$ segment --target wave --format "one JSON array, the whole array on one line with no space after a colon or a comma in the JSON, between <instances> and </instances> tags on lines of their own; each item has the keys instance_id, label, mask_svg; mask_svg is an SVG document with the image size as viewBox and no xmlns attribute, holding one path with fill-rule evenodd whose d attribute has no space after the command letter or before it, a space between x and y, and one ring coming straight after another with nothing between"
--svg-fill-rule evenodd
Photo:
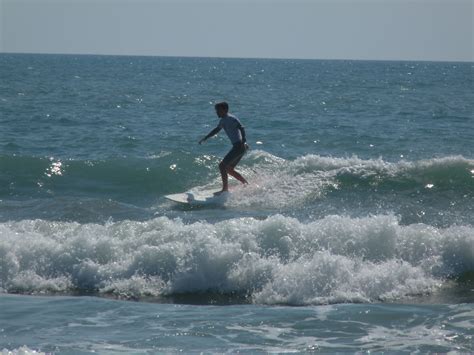
<instances>
[{"instance_id":1,"label":"wave","mask_svg":"<svg viewBox=\"0 0 474 355\"><path fill-rule=\"evenodd\" d=\"M469 198L474 190L474 161L460 156L453 156L414 161L387 162L380 158L364 160L357 157L343 158L308 155L291 160L286 160L262 151L253 151L246 159L246 164L240 168L252 183L246 188L237 187L229 204L239 206L254 206L276 208L291 206L303 206L313 201L319 201L335 193L351 193L355 199L364 200L369 196L395 195L394 198L406 197L410 199L414 192L419 196L426 195L449 195L453 198ZM219 183L215 180L214 187Z\"/></svg>"},{"instance_id":2,"label":"wave","mask_svg":"<svg viewBox=\"0 0 474 355\"><path fill-rule=\"evenodd\" d=\"M212 224L206 222L184 223L180 220L161 217L142 222L132 221L111 222L106 224L85 224L39 220L27 220L0 224L0 291L14 293L56 293L89 292L120 297L150 297L163 298L186 294L197 295L207 293L242 295L251 302L262 304L282 304L299 305L356 302L392 301L435 292L451 278L457 278L474 271L474 226L452 226L448 228L437 228L423 224L401 225L394 215L380 215L362 218L352 218L334 215L305 224L293 218L275 215L264 220L240 218Z\"/></svg>"},{"instance_id":3,"label":"wave","mask_svg":"<svg viewBox=\"0 0 474 355\"><path fill-rule=\"evenodd\" d=\"M0 196L31 197L60 194L87 195L105 195L119 198L130 193L139 195L150 194L158 195L186 189L191 184L195 183L204 176L209 175L209 168L204 163L213 158L206 156L196 157L189 153L183 152L162 152L146 158L118 158L103 160L68 160L51 157L49 158L22 156L0 156Z\"/></svg>"},{"instance_id":4,"label":"wave","mask_svg":"<svg viewBox=\"0 0 474 355\"><path fill-rule=\"evenodd\" d=\"M387 162L381 159L363 160L357 157L347 158L328 158L315 155L308 155L295 160L292 165L298 171L318 171L331 172L336 174L339 184L344 185L366 184L372 186L382 186L386 185L403 188L411 187L424 188L474 188L474 160L467 159L461 156L452 156L415 161Z\"/></svg>"},{"instance_id":5,"label":"wave","mask_svg":"<svg viewBox=\"0 0 474 355\"><path fill-rule=\"evenodd\" d=\"M233 193L225 204L226 214L214 215L219 219L245 215L263 217L278 213L309 219L320 218L330 214L346 214L354 217L392 213L401 216L402 224L423 223L439 226L449 226L455 224L470 224L474 215L474 161L460 156L413 161L388 162L381 159L370 159L331 157L308 155L292 159L284 159L256 149L249 153L238 168L251 184L247 186L238 185L231 179ZM112 218L116 220L145 220L159 215L179 216L183 209L162 197L167 194L204 188L220 188L220 177L217 169L218 157L184 152L163 152L158 155L145 158L121 158L96 161L62 160L53 158L9 157L0 156L0 221L32 219L102 223ZM185 209L189 218L203 218L198 208Z\"/></svg>"},{"instance_id":6,"label":"wave","mask_svg":"<svg viewBox=\"0 0 474 355\"><path fill-rule=\"evenodd\" d=\"M29 196L42 192L51 194L67 191L87 194L99 192L104 194L145 193L164 194L186 190L199 183L219 184L219 175L217 169L218 157L206 155L198 155L188 152L163 152L157 155L144 158L120 158L104 160L62 160L54 157L48 158L21 156L0 156L0 196L23 195ZM474 187L474 161L460 156L452 156L415 161L388 162L381 159L370 159L364 160L357 157L344 158L307 155L291 160L282 159L264 151L256 150L249 153L240 167L251 180L253 185L269 194L284 195L278 200L294 200L312 193L318 195L334 190L363 188L408 191L415 189L423 191L438 191L451 190L471 192Z\"/></svg>"}]
</instances>

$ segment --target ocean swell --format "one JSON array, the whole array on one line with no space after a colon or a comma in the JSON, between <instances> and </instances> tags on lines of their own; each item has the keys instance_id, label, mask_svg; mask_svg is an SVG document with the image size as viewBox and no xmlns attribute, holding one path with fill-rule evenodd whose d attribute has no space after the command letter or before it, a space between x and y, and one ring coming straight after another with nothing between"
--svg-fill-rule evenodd
<instances>
[{"instance_id":1,"label":"ocean swell","mask_svg":"<svg viewBox=\"0 0 474 355\"><path fill-rule=\"evenodd\" d=\"M126 200L131 194L142 197L152 194L156 196L186 189L187 186L198 183L203 177L208 177L210 168L204 163L216 158L208 156L196 157L190 153L182 152L163 152L144 158L113 158L101 160L75 160L52 157L8 156L0 155L0 197L26 198L48 197L61 195L96 196L102 196L113 197L119 200Z\"/></svg>"},{"instance_id":2,"label":"ocean swell","mask_svg":"<svg viewBox=\"0 0 474 355\"><path fill-rule=\"evenodd\" d=\"M164 152L144 158L116 158L96 161L88 160L68 160L52 157L34 157L10 155L0 155L0 196L25 195L38 194L46 191L50 194L67 192L71 193L88 194L100 192L104 194L123 194L123 190L132 191L137 194L153 193L158 195L172 193L191 188L200 182L206 181L210 184L218 184L220 180L217 167L218 157L207 155L200 155L184 152ZM354 189L363 187L404 191L413 189L439 191L451 190L468 193L474 189L474 161L460 156L452 156L415 161L407 161L389 162L382 159L361 159L355 156L347 158L312 155L305 155L292 160L280 158L262 150L254 150L249 153L239 167L257 189L290 197L299 198L311 193L318 194L333 189Z\"/></svg>"}]
</instances>

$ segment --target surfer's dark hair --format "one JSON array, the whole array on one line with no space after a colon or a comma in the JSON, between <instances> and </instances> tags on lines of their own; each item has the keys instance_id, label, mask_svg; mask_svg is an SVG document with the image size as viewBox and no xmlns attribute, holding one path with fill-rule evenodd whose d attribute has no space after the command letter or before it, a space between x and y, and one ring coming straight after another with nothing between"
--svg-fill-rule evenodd
<instances>
[{"instance_id":1,"label":"surfer's dark hair","mask_svg":"<svg viewBox=\"0 0 474 355\"><path fill-rule=\"evenodd\" d=\"M220 102L216 104L215 105L215 109L222 108L226 110L227 111L229 110L229 106L227 102L223 101L224 102Z\"/></svg>"}]
</instances>

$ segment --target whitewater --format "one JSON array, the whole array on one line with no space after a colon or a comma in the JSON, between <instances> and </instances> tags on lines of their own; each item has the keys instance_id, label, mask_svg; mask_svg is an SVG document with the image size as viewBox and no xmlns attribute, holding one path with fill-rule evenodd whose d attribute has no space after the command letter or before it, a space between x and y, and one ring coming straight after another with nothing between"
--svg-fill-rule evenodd
<instances>
[{"instance_id":1,"label":"whitewater","mask_svg":"<svg viewBox=\"0 0 474 355\"><path fill-rule=\"evenodd\" d=\"M0 352L43 353L250 352L374 351L471 352L474 333L474 176L472 63L382 62L38 55L0 54L0 298ZM237 168L251 183L244 187L231 180L232 193L223 206L180 206L164 198L166 194L221 187L217 165L231 145L222 134L201 146L196 143L217 123L212 103L225 99L246 127L250 150Z\"/></svg>"}]
</instances>

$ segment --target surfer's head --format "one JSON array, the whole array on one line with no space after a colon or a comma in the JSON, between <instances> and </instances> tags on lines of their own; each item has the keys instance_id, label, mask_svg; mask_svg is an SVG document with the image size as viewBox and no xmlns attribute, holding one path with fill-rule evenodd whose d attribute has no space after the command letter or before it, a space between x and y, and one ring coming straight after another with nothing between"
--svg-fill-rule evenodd
<instances>
[{"instance_id":1,"label":"surfer's head","mask_svg":"<svg viewBox=\"0 0 474 355\"><path fill-rule=\"evenodd\" d=\"M217 116L221 118L225 117L227 114L229 110L229 106L228 103L223 101L216 104L215 103L215 108Z\"/></svg>"}]
</instances>

